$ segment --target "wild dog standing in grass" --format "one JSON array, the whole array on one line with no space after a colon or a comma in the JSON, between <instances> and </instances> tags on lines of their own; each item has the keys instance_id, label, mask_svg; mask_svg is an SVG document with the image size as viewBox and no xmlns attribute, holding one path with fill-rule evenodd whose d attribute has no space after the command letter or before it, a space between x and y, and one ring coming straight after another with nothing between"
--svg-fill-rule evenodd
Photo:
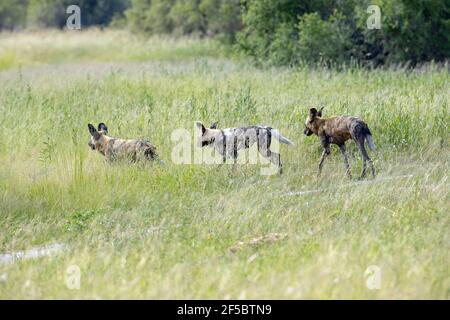
<instances>
[{"instance_id":1,"label":"wild dog standing in grass","mask_svg":"<svg viewBox=\"0 0 450 320\"><path fill-rule=\"evenodd\" d=\"M367 124L359 118L351 116L340 116L328 118L321 118L323 107L318 111L311 107L309 115L306 120L304 134L308 136L315 134L320 138L324 150L320 160L318 171L318 175L320 175L325 158L330 154L330 144L335 144L339 146L344 162L348 176L351 178L351 174L345 147L345 142L350 139L353 139L357 145L362 155L363 163L361 178L365 177L367 168L366 164L367 160L371 166L372 176L375 177L375 170L372 161L368 155L363 142L367 140L369 148L375 152L375 146L369 129Z\"/></svg>"},{"instance_id":2,"label":"wild dog standing in grass","mask_svg":"<svg viewBox=\"0 0 450 320\"><path fill-rule=\"evenodd\" d=\"M202 146L212 145L221 155L224 163L225 163L227 158L232 158L236 162L239 150L249 148L256 143L260 154L278 167L280 173L282 173L282 165L279 153L274 152L270 150L272 139L273 136L281 143L289 145L293 145L293 143L287 138L281 135L277 130L270 127L258 125L235 128L217 129L217 123L214 123L210 128L206 128L201 122L196 122L197 127L201 130L202 135L200 141Z\"/></svg>"},{"instance_id":3,"label":"wild dog standing in grass","mask_svg":"<svg viewBox=\"0 0 450 320\"><path fill-rule=\"evenodd\" d=\"M108 161L120 160L126 160L134 162L140 160L152 160L157 158L156 149L149 141L137 139L118 139L108 136L108 129L104 123L100 123L97 130L92 124L88 124L88 128L91 135L90 141L88 143L92 150L96 150L105 156Z\"/></svg>"}]
</instances>

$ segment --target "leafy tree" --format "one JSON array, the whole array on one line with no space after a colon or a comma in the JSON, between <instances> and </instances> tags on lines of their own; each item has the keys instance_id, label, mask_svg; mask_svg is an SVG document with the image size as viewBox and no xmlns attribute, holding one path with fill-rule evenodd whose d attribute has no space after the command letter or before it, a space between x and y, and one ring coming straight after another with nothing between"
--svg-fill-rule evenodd
<instances>
[{"instance_id":1,"label":"leafy tree","mask_svg":"<svg viewBox=\"0 0 450 320\"><path fill-rule=\"evenodd\" d=\"M433 60L441 61L450 57L450 3L446 0L436 0L432 1L424 0L381 0L372 2L381 8L381 30L371 30L366 27L367 15L365 11L370 1L366 1L356 7L355 12L358 29L363 36L364 42L361 47L362 52L369 58L376 60L380 63L396 63L409 61L414 65L419 62Z\"/></svg>"},{"instance_id":2,"label":"leafy tree","mask_svg":"<svg viewBox=\"0 0 450 320\"><path fill-rule=\"evenodd\" d=\"M174 26L174 33L178 35L189 34L195 33L206 34L207 22L206 18L203 14L199 9L200 0L177 0L171 9L168 16L171 20Z\"/></svg>"},{"instance_id":3,"label":"leafy tree","mask_svg":"<svg viewBox=\"0 0 450 320\"><path fill-rule=\"evenodd\" d=\"M350 56L349 48L351 47L350 41L351 31L345 23L344 16L336 10L327 20L323 20L317 13L304 14L300 19L298 26L298 43L297 60L312 62L316 63L319 62L327 64L331 62L341 63L349 60Z\"/></svg>"},{"instance_id":4,"label":"leafy tree","mask_svg":"<svg viewBox=\"0 0 450 320\"><path fill-rule=\"evenodd\" d=\"M412 65L429 60L444 61L450 57L450 0L258 0L0 0L0 29L19 29L28 26L64 28L67 17L66 8L73 3L81 8L81 21L83 27L95 25L121 27L128 25L135 31L158 34L217 36L235 43L238 49L258 62L279 65L293 65L301 63L340 64L355 60L362 64L377 65L408 62ZM368 29L367 24L369 5L378 5L381 10L381 29Z\"/></svg>"},{"instance_id":5,"label":"leafy tree","mask_svg":"<svg viewBox=\"0 0 450 320\"><path fill-rule=\"evenodd\" d=\"M0 0L0 29L16 29L24 27L26 19L26 12L27 0Z\"/></svg>"},{"instance_id":6,"label":"leafy tree","mask_svg":"<svg viewBox=\"0 0 450 320\"><path fill-rule=\"evenodd\" d=\"M125 13L132 27L136 31L155 33L171 33L174 28L173 24L169 16L170 11L176 0L132 0L132 7Z\"/></svg>"},{"instance_id":7,"label":"leafy tree","mask_svg":"<svg viewBox=\"0 0 450 320\"><path fill-rule=\"evenodd\" d=\"M450 57L450 10L448 0L335 0L300 1L280 0L245 0L241 14L244 28L237 36L238 48L259 62L267 62L273 64L296 64L302 61L315 64L320 61L341 63L353 59L376 66L385 63L410 62L414 65L419 62L433 60L442 61ZM368 16L367 9L370 4L378 5L381 9L382 29L368 29L366 23Z\"/></svg>"},{"instance_id":8,"label":"leafy tree","mask_svg":"<svg viewBox=\"0 0 450 320\"><path fill-rule=\"evenodd\" d=\"M240 17L240 0L132 0L132 6L126 13L129 23L134 30L152 33L172 33L176 35L196 34L202 36L226 35L232 40L236 32L241 26Z\"/></svg>"},{"instance_id":9,"label":"leafy tree","mask_svg":"<svg viewBox=\"0 0 450 320\"><path fill-rule=\"evenodd\" d=\"M202 16L206 18L206 24L205 35L222 35L226 37L230 40L234 40L236 32L240 30L242 26L240 14L240 0L201 0L199 6L199 10Z\"/></svg>"},{"instance_id":10,"label":"leafy tree","mask_svg":"<svg viewBox=\"0 0 450 320\"><path fill-rule=\"evenodd\" d=\"M28 0L27 17L27 22L28 26L47 27L57 27L62 28L65 26L68 15L66 12L66 8L71 5L79 5L81 12L81 22L82 26L90 26L94 25L105 26L110 23L114 16L121 15L130 4L130 0Z\"/></svg>"}]
</instances>

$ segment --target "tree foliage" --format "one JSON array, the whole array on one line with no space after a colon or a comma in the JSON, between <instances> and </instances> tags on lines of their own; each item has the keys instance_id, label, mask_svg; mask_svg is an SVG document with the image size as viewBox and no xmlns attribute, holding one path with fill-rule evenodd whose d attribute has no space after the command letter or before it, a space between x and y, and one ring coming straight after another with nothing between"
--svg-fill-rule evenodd
<instances>
[{"instance_id":1,"label":"tree foliage","mask_svg":"<svg viewBox=\"0 0 450 320\"><path fill-rule=\"evenodd\" d=\"M295 64L301 61L308 63L340 63L354 60L376 66L385 63L409 62L414 65L419 62L433 60L442 61L450 57L450 16L448 0L381 0L377 1L361 0L316 0L291 1L287 0L246 0L242 13L244 28L237 36L239 48L257 61L279 64ZM371 4L378 5L381 10L381 29L369 29L366 22L370 15L366 10Z\"/></svg>"},{"instance_id":2,"label":"tree foliage","mask_svg":"<svg viewBox=\"0 0 450 320\"><path fill-rule=\"evenodd\" d=\"M68 15L66 12L67 7L71 5L78 5L81 10L81 24L85 27L96 25L101 26L107 26L113 19L123 14L130 4L130 0L0 0L0 29L20 29L26 27L55 27L62 28L65 26Z\"/></svg>"},{"instance_id":3,"label":"tree foliage","mask_svg":"<svg viewBox=\"0 0 450 320\"><path fill-rule=\"evenodd\" d=\"M99 26L127 27L136 32L152 34L193 35L204 37L219 37L235 44L237 49L258 62L279 65L313 64L338 65L355 61L361 64L375 66L386 64L407 63L414 65L429 60L444 61L450 57L450 0L267 0L0 0L0 29L19 29L27 27L64 27L68 16L66 7L73 4L80 6L82 27ZM368 10L369 5L377 5L381 11L381 29L368 28L367 21L371 14Z\"/></svg>"},{"instance_id":4,"label":"tree foliage","mask_svg":"<svg viewBox=\"0 0 450 320\"><path fill-rule=\"evenodd\" d=\"M0 3L0 29L18 29L23 28L25 24L27 5L27 0L2 0Z\"/></svg>"},{"instance_id":5,"label":"tree foliage","mask_svg":"<svg viewBox=\"0 0 450 320\"><path fill-rule=\"evenodd\" d=\"M225 35L231 39L239 29L241 24L240 19L240 0L132 0L132 6L126 13L128 19L131 26L134 30L160 34L160 33L177 35L196 34L200 36L208 36Z\"/></svg>"}]
</instances>

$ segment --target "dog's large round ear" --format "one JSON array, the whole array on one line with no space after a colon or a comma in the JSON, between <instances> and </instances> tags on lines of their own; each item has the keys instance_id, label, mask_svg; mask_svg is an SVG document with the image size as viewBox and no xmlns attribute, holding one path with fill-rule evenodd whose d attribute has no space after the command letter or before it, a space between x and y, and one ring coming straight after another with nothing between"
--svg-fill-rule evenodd
<instances>
[{"instance_id":1,"label":"dog's large round ear","mask_svg":"<svg viewBox=\"0 0 450 320\"><path fill-rule=\"evenodd\" d=\"M211 124L210 129L217 129L217 122L215 122Z\"/></svg>"},{"instance_id":2,"label":"dog's large round ear","mask_svg":"<svg viewBox=\"0 0 450 320\"><path fill-rule=\"evenodd\" d=\"M197 121L196 124L197 128L201 129L202 131L202 135L206 130L204 126L201 122Z\"/></svg>"},{"instance_id":3,"label":"dog's large round ear","mask_svg":"<svg viewBox=\"0 0 450 320\"><path fill-rule=\"evenodd\" d=\"M96 133L97 131L93 125L89 123L88 126L89 131L91 135L94 135L95 131Z\"/></svg>"},{"instance_id":4,"label":"dog's large round ear","mask_svg":"<svg viewBox=\"0 0 450 320\"><path fill-rule=\"evenodd\" d=\"M311 108L310 111L310 116L312 117L316 117L317 115L317 109L315 108Z\"/></svg>"},{"instance_id":5,"label":"dog's large round ear","mask_svg":"<svg viewBox=\"0 0 450 320\"><path fill-rule=\"evenodd\" d=\"M322 117L322 112L324 108L324 106L322 106L317 113L318 118L319 117Z\"/></svg>"},{"instance_id":6,"label":"dog's large round ear","mask_svg":"<svg viewBox=\"0 0 450 320\"><path fill-rule=\"evenodd\" d=\"M95 138L93 139L98 139L100 135L96 129L93 125L89 123L88 126L88 127L90 134Z\"/></svg>"},{"instance_id":7,"label":"dog's large round ear","mask_svg":"<svg viewBox=\"0 0 450 320\"><path fill-rule=\"evenodd\" d=\"M101 122L103 123L99 123L98 127L98 131L103 131L105 133L109 132L108 131L108 129L105 123Z\"/></svg>"}]
</instances>

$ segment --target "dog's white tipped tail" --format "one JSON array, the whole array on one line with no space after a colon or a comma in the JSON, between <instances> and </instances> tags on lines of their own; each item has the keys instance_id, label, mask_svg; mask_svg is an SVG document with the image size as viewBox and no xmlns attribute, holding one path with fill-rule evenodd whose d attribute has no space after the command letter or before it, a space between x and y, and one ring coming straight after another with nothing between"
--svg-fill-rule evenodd
<instances>
[{"instance_id":1,"label":"dog's white tipped tail","mask_svg":"<svg viewBox=\"0 0 450 320\"><path fill-rule=\"evenodd\" d=\"M276 138L282 143L289 145L294 145L294 143L290 140L279 133L279 131L275 129L272 129L271 131L272 135Z\"/></svg>"},{"instance_id":2,"label":"dog's white tipped tail","mask_svg":"<svg viewBox=\"0 0 450 320\"><path fill-rule=\"evenodd\" d=\"M372 136L369 134L370 135L366 135L366 139L369 147L372 151L376 151L376 147L373 140Z\"/></svg>"}]
</instances>

